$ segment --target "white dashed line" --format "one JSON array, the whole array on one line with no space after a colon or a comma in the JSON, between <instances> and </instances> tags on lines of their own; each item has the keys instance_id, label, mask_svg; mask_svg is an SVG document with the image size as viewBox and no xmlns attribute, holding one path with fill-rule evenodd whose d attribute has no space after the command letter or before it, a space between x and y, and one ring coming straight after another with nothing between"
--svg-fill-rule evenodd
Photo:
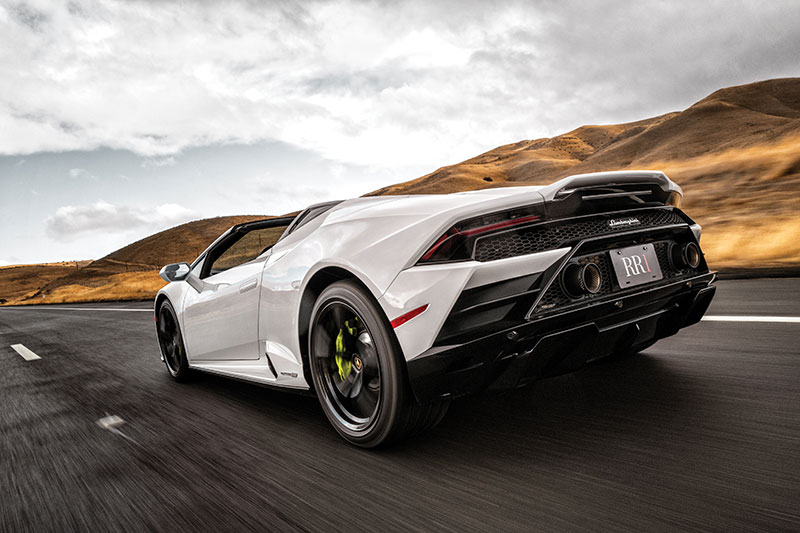
<instances>
[{"instance_id":1,"label":"white dashed line","mask_svg":"<svg viewBox=\"0 0 800 533\"><path fill-rule=\"evenodd\" d=\"M707 315L702 318L703 321L736 322L778 323L800 323L800 317L786 316L747 316L725 315Z\"/></svg>"},{"instance_id":2,"label":"white dashed line","mask_svg":"<svg viewBox=\"0 0 800 533\"><path fill-rule=\"evenodd\" d=\"M22 344L15 344L10 346L14 350L22 357L27 361L42 359L40 357Z\"/></svg>"}]
</instances>

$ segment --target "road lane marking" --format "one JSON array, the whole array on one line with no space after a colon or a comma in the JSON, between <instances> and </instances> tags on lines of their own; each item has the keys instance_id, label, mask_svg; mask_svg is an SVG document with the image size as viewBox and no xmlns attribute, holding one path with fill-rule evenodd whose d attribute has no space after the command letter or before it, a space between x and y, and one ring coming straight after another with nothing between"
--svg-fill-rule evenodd
<instances>
[{"instance_id":1,"label":"road lane marking","mask_svg":"<svg viewBox=\"0 0 800 533\"><path fill-rule=\"evenodd\" d=\"M97 425L139 446L141 446L138 442L124 434L119 428L127 422L117 415L108 415L96 421Z\"/></svg>"},{"instance_id":2,"label":"road lane marking","mask_svg":"<svg viewBox=\"0 0 800 533\"><path fill-rule=\"evenodd\" d=\"M707 315L702 318L703 321L736 322L778 323L800 323L800 317L788 316L750 316L728 315Z\"/></svg>"},{"instance_id":3,"label":"road lane marking","mask_svg":"<svg viewBox=\"0 0 800 533\"><path fill-rule=\"evenodd\" d=\"M22 357L27 361L37 360L42 359L38 355L23 345L21 344L14 344L9 346L18 353Z\"/></svg>"},{"instance_id":4,"label":"road lane marking","mask_svg":"<svg viewBox=\"0 0 800 533\"><path fill-rule=\"evenodd\" d=\"M125 421L120 417L116 415L109 415L100 419L96 422L101 428L110 430L118 428L120 426L125 424Z\"/></svg>"},{"instance_id":5,"label":"road lane marking","mask_svg":"<svg viewBox=\"0 0 800 533\"><path fill-rule=\"evenodd\" d=\"M120 308L96 308L62 307L38 306L21 306L19 307L6 307L7 309L16 310L60 310L83 311L113 311L136 312L145 312L154 313L153 309ZM0 309L4 309L1 306Z\"/></svg>"}]
</instances>

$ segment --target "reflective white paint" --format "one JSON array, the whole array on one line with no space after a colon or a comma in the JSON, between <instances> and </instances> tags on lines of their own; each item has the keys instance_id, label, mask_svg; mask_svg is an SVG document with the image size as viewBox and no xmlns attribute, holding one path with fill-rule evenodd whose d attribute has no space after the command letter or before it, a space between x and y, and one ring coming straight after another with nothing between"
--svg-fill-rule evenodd
<instances>
[{"instance_id":1,"label":"reflective white paint","mask_svg":"<svg viewBox=\"0 0 800 533\"><path fill-rule=\"evenodd\" d=\"M37 360L41 359L39 356L25 346L21 344L14 344L9 346L20 355L24 359L27 361Z\"/></svg>"},{"instance_id":2,"label":"reflective white paint","mask_svg":"<svg viewBox=\"0 0 800 533\"><path fill-rule=\"evenodd\" d=\"M282 386L308 388L302 369L300 329L308 324L299 324L301 298L311 279L324 268L341 268L356 277L375 297L390 320L426 303L430 306L423 315L395 329L406 359L414 358L431 345L461 290L544 270L567 253L563 249L485 263L471 261L446 265L414 266L420 257L451 225L466 218L521 206L542 203L564 189L599 183L652 180L666 190L680 192L680 188L659 172L635 171L570 177L544 187L507 187L452 194L357 198L343 202L290 234L257 260L204 280L212 287L198 292L183 282L169 284L158 294L167 296L176 308L183 330L191 367L261 382L272 382ZM255 277L260 281L255 289L240 294L239 286ZM266 352L275 367L277 376L269 371Z\"/></svg>"},{"instance_id":3,"label":"reflective white paint","mask_svg":"<svg viewBox=\"0 0 800 533\"><path fill-rule=\"evenodd\" d=\"M792 316L752 316L716 315L706 315L700 320L707 321L734 322L770 323L800 323L800 317Z\"/></svg>"},{"instance_id":4,"label":"reflective white paint","mask_svg":"<svg viewBox=\"0 0 800 533\"><path fill-rule=\"evenodd\" d=\"M192 361L251 360L259 359L258 340L258 328L259 294L260 275L265 261L262 258L208 277L203 280L203 287L200 293L193 289L187 291L183 304L183 330L184 343Z\"/></svg>"}]
</instances>

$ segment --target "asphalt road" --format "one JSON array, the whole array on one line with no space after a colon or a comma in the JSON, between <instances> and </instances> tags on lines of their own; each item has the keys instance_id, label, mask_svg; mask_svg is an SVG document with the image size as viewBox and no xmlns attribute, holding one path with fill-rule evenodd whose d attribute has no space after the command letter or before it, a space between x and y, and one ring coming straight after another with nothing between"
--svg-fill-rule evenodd
<instances>
[{"instance_id":1,"label":"asphalt road","mask_svg":"<svg viewBox=\"0 0 800 533\"><path fill-rule=\"evenodd\" d=\"M283 393L211 376L201 376L188 385L172 383L158 358L152 315L144 312L42 308L0 309L0 530L341 530L648 530L694 529L751 531L800 529L800 323L702 322L628 360L593 364L574 374L543 381L526 390L456 401L444 423L427 435L383 451L363 451L347 445L329 426L315 398ZM722 281L710 314L800 316L800 279ZM117 415L126 422L114 432L95 423L105 415ZM42 358L28 362L9 346L20 342ZM72 307L148 308L146 304L119 303Z\"/></svg>"}]
</instances>

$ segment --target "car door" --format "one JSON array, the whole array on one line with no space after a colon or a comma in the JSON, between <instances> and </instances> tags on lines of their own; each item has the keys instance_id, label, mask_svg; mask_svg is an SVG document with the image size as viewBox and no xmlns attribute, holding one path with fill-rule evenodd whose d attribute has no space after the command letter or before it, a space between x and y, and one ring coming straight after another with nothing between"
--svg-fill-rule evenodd
<instances>
[{"instance_id":1,"label":"car door","mask_svg":"<svg viewBox=\"0 0 800 533\"><path fill-rule=\"evenodd\" d=\"M200 291L188 290L184 302L184 341L191 360L200 361L256 360L260 357L258 330L258 317L261 292L261 274L271 246L278 240L287 226L284 220L279 222L265 221L237 226L206 253L200 272L202 282Z\"/></svg>"}]
</instances>

